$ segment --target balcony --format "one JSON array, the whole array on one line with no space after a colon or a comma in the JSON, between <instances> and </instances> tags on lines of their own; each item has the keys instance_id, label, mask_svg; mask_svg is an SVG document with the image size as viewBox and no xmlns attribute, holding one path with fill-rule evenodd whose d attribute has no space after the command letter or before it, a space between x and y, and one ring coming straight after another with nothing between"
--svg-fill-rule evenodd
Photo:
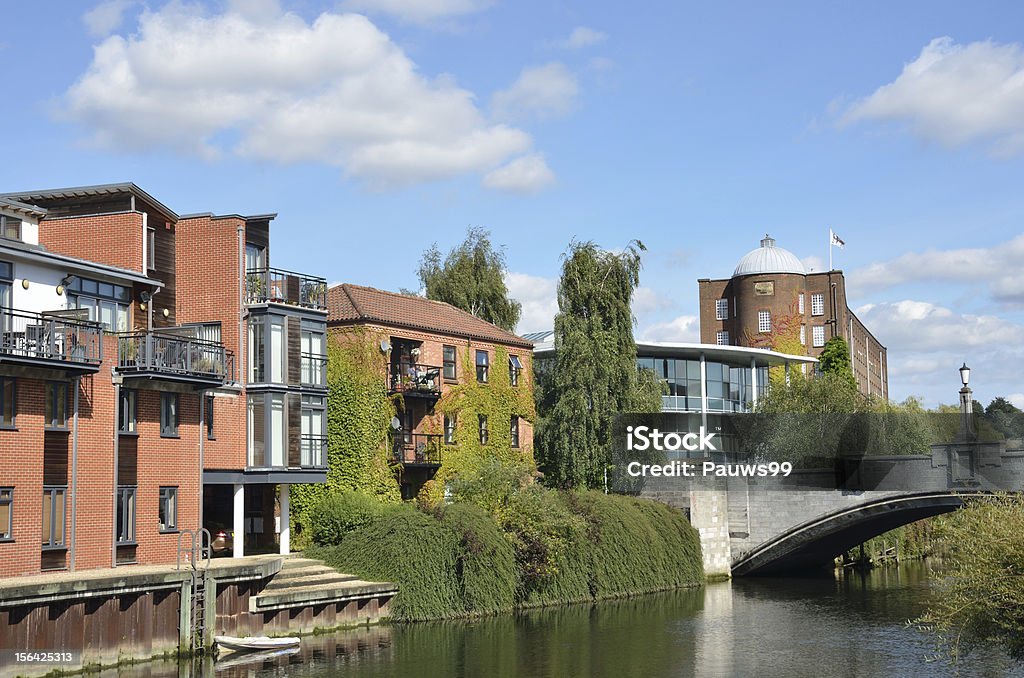
<instances>
[{"instance_id":1,"label":"balcony","mask_svg":"<svg viewBox=\"0 0 1024 678\"><path fill-rule=\"evenodd\" d=\"M146 379L185 383L200 387L214 387L235 381L233 353L225 349L222 343L173 334L168 330L163 333L149 333L143 332L118 335L118 371L127 379Z\"/></svg>"},{"instance_id":2,"label":"balcony","mask_svg":"<svg viewBox=\"0 0 1024 678\"><path fill-rule=\"evenodd\" d=\"M326 388L327 380L327 357L323 355L302 352L300 356L301 378L301 385Z\"/></svg>"},{"instance_id":3,"label":"balcony","mask_svg":"<svg viewBox=\"0 0 1024 678\"><path fill-rule=\"evenodd\" d=\"M406 465L439 466L441 461L442 435L395 432L394 436L392 454L393 461Z\"/></svg>"},{"instance_id":4,"label":"balcony","mask_svg":"<svg viewBox=\"0 0 1024 678\"><path fill-rule=\"evenodd\" d=\"M300 464L302 468L327 468L327 440L326 436L306 435L301 436L300 456Z\"/></svg>"},{"instance_id":5,"label":"balcony","mask_svg":"<svg viewBox=\"0 0 1024 678\"><path fill-rule=\"evenodd\" d=\"M431 398L438 398L441 394L441 368L437 366L403 362L388 364L388 384L389 394L401 393L404 395Z\"/></svg>"},{"instance_id":6,"label":"balcony","mask_svg":"<svg viewBox=\"0 0 1024 678\"><path fill-rule=\"evenodd\" d=\"M0 362L28 366L58 368L68 371L86 373L98 371L102 358L102 346L103 330L99 324L82 320L82 312L75 310L36 313L14 309L0 308Z\"/></svg>"},{"instance_id":7,"label":"balcony","mask_svg":"<svg viewBox=\"0 0 1024 678\"><path fill-rule=\"evenodd\" d=\"M269 302L287 304L318 310L326 310L327 290L326 279L319 277L277 269L246 269L246 304L260 304Z\"/></svg>"}]
</instances>

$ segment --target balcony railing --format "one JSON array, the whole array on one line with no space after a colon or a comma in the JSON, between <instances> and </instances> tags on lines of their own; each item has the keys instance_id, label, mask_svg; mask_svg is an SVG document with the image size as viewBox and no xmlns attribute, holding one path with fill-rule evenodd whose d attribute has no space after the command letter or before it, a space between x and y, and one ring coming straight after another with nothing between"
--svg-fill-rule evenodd
<instances>
[{"instance_id":1,"label":"balcony railing","mask_svg":"<svg viewBox=\"0 0 1024 678\"><path fill-rule=\"evenodd\" d=\"M441 465L442 435L395 432L393 443L393 460L399 463L409 464Z\"/></svg>"},{"instance_id":2,"label":"balcony railing","mask_svg":"<svg viewBox=\"0 0 1024 678\"><path fill-rule=\"evenodd\" d=\"M194 380L209 382L234 382L234 355L221 343L167 334L139 332L118 335L118 370L126 374L146 374L152 376L165 375L173 379Z\"/></svg>"},{"instance_id":3,"label":"balcony railing","mask_svg":"<svg viewBox=\"0 0 1024 678\"><path fill-rule=\"evenodd\" d=\"M437 366L401 362L388 364L388 380L390 393L402 393L412 395L422 395L430 397L438 397L441 393L441 368Z\"/></svg>"},{"instance_id":4,"label":"balcony railing","mask_svg":"<svg viewBox=\"0 0 1024 678\"><path fill-rule=\"evenodd\" d=\"M322 355L309 353L301 353L301 382L303 385L320 386L326 386L327 362L327 357Z\"/></svg>"},{"instance_id":5,"label":"balcony railing","mask_svg":"<svg viewBox=\"0 0 1024 678\"><path fill-rule=\"evenodd\" d=\"M50 362L75 363L92 367L98 366L102 359L102 346L103 330L99 324L66 317L66 311L36 313L14 309L0 308L0 355L7 359L24 359L28 362Z\"/></svg>"},{"instance_id":6,"label":"balcony railing","mask_svg":"<svg viewBox=\"0 0 1024 678\"><path fill-rule=\"evenodd\" d=\"M304 435L301 438L301 448L300 465L304 468L327 468L327 440L326 436Z\"/></svg>"},{"instance_id":7,"label":"balcony railing","mask_svg":"<svg viewBox=\"0 0 1024 678\"><path fill-rule=\"evenodd\" d=\"M278 269L268 268L266 269L247 269L246 274L246 300L248 304L256 304L270 302L290 304L313 309L326 309L327 284L324 278Z\"/></svg>"}]
</instances>

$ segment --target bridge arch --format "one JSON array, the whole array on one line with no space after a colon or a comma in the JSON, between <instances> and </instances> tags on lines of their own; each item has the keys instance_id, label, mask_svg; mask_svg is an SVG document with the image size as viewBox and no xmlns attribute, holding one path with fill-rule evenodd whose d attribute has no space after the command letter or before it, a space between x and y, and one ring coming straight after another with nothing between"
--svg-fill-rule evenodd
<instances>
[{"instance_id":1,"label":"bridge arch","mask_svg":"<svg viewBox=\"0 0 1024 678\"><path fill-rule=\"evenodd\" d=\"M910 494L873 499L820 516L784 531L771 539L746 552L732 563L732 576L768 575L797 570L803 570L830 565L835 556L887 531L915 521L953 511L963 506L963 496L970 493L945 491Z\"/></svg>"}]
</instances>

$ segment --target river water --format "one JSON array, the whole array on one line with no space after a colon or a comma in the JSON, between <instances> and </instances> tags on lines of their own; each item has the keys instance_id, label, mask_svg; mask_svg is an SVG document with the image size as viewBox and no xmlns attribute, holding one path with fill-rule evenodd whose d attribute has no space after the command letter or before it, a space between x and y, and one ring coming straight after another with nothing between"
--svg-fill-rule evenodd
<instances>
[{"instance_id":1,"label":"river water","mask_svg":"<svg viewBox=\"0 0 1024 678\"><path fill-rule=\"evenodd\" d=\"M221 678L333 677L397 678L488 677L565 678L589 676L615 678L769 676L1023 676L1024 668L996 650L976 651L954 667L934 658L932 639L905 624L920 614L934 587L928 564L912 563L865 573L818 578L746 579L707 585L703 588L650 595L634 599L528 612L476 621L374 627L304 638L301 650L294 655L226 666L221 664L195 669L152 663L108 674L126 678L214 675Z\"/></svg>"}]
</instances>

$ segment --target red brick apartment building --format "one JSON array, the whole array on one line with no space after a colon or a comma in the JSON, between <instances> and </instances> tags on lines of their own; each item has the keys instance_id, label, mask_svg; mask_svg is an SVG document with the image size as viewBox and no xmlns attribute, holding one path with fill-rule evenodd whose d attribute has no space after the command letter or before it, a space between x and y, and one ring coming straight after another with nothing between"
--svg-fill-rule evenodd
<instances>
[{"instance_id":1,"label":"red brick apartment building","mask_svg":"<svg viewBox=\"0 0 1024 678\"><path fill-rule=\"evenodd\" d=\"M325 481L326 281L269 267L269 225L276 215L178 215L132 183L4 194L0 203L0 577L68 570L176 562L180 533L204 527L232 532L235 557L251 548L288 550L289 485Z\"/></svg>"},{"instance_id":2,"label":"red brick apartment building","mask_svg":"<svg viewBox=\"0 0 1024 678\"><path fill-rule=\"evenodd\" d=\"M485 446L507 446L511 450L532 456L533 424L520 412L509 412L508 421L489 421L487 416L454 403L448 408L437 406L461 384L477 384L486 389L504 383L532 394L532 342L445 303L351 284L332 286L328 292L328 327L333 337L343 337L347 328L359 327L368 330L359 339L376 343L386 369L388 395L402 395L392 442L391 461L399 466L403 498L414 498L424 483L434 477L445 461L446 450L455 448L462 430ZM500 378L495 373L504 370Z\"/></svg>"},{"instance_id":3,"label":"red brick apartment building","mask_svg":"<svg viewBox=\"0 0 1024 678\"><path fill-rule=\"evenodd\" d=\"M792 324L807 355L817 358L828 339L839 335L849 343L854 374L861 393L887 398L887 351L848 306L845 276L842 271L807 272L801 261L790 251L776 246L774 239L766 235L758 247L742 257L729 279L698 279L701 343L759 347L779 326Z\"/></svg>"}]
</instances>

